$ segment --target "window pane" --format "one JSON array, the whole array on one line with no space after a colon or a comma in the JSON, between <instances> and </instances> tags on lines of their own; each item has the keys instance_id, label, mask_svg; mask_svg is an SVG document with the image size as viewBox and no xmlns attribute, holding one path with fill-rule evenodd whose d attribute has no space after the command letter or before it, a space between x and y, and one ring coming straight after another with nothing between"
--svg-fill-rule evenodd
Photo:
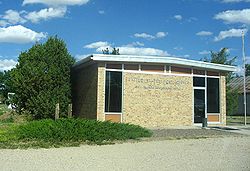
<instances>
[{"instance_id":1,"label":"window pane","mask_svg":"<svg viewBox=\"0 0 250 171\"><path fill-rule=\"evenodd\" d=\"M141 65L141 70L143 71L158 72L164 72L164 65Z\"/></svg>"},{"instance_id":2,"label":"window pane","mask_svg":"<svg viewBox=\"0 0 250 171\"><path fill-rule=\"evenodd\" d=\"M189 68L185 68L173 66L171 67L171 71L172 73L183 74L191 74L191 69Z\"/></svg>"},{"instance_id":3,"label":"window pane","mask_svg":"<svg viewBox=\"0 0 250 171\"><path fill-rule=\"evenodd\" d=\"M122 69L122 64L106 64L106 68L109 69Z\"/></svg>"},{"instance_id":4,"label":"window pane","mask_svg":"<svg viewBox=\"0 0 250 171\"><path fill-rule=\"evenodd\" d=\"M107 71L106 74L105 94L105 112L121 112L122 96L122 72Z\"/></svg>"},{"instance_id":5,"label":"window pane","mask_svg":"<svg viewBox=\"0 0 250 171\"><path fill-rule=\"evenodd\" d=\"M210 113L220 113L219 106L219 79L217 78L207 78L207 112Z\"/></svg>"},{"instance_id":6,"label":"window pane","mask_svg":"<svg viewBox=\"0 0 250 171\"><path fill-rule=\"evenodd\" d=\"M202 123L202 118L205 118L205 90L194 89L194 123Z\"/></svg>"},{"instance_id":7,"label":"window pane","mask_svg":"<svg viewBox=\"0 0 250 171\"><path fill-rule=\"evenodd\" d=\"M205 71L203 70L193 69L193 74L198 75L205 75Z\"/></svg>"},{"instance_id":8,"label":"window pane","mask_svg":"<svg viewBox=\"0 0 250 171\"><path fill-rule=\"evenodd\" d=\"M124 67L125 70L137 70L138 72L139 68L139 65L137 64L125 64Z\"/></svg>"},{"instance_id":9,"label":"window pane","mask_svg":"<svg viewBox=\"0 0 250 171\"><path fill-rule=\"evenodd\" d=\"M205 78L203 77L193 77L193 86L196 87L205 87Z\"/></svg>"},{"instance_id":10,"label":"window pane","mask_svg":"<svg viewBox=\"0 0 250 171\"><path fill-rule=\"evenodd\" d=\"M207 71L207 75L210 76L219 76L219 73L217 72Z\"/></svg>"}]
</instances>

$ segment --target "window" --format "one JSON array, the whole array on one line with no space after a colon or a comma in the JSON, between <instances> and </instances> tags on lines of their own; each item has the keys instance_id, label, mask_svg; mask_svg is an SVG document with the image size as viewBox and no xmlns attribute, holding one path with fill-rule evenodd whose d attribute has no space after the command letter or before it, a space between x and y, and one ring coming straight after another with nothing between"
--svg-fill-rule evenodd
<instances>
[{"instance_id":1,"label":"window","mask_svg":"<svg viewBox=\"0 0 250 171\"><path fill-rule=\"evenodd\" d=\"M219 79L217 78L207 78L207 112L210 113L220 113L219 106Z\"/></svg>"},{"instance_id":2,"label":"window","mask_svg":"<svg viewBox=\"0 0 250 171\"><path fill-rule=\"evenodd\" d=\"M205 77L193 77L193 86L196 87L205 87Z\"/></svg>"},{"instance_id":3,"label":"window","mask_svg":"<svg viewBox=\"0 0 250 171\"><path fill-rule=\"evenodd\" d=\"M193 69L193 74L198 75L205 75L205 70L203 70Z\"/></svg>"},{"instance_id":4,"label":"window","mask_svg":"<svg viewBox=\"0 0 250 171\"><path fill-rule=\"evenodd\" d=\"M164 72L164 65L141 65L141 70L143 71L158 72Z\"/></svg>"},{"instance_id":5,"label":"window","mask_svg":"<svg viewBox=\"0 0 250 171\"><path fill-rule=\"evenodd\" d=\"M185 68L173 66L171 67L171 71L172 73L181 74L191 74L191 69L189 68Z\"/></svg>"},{"instance_id":6,"label":"window","mask_svg":"<svg viewBox=\"0 0 250 171\"><path fill-rule=\"evenodd\" d=\"M219 76L219 73L217 72L207 71L207 75L210 76Z\"/></svg>"},{"instance_id":7,"label":"window","mask_svg":"<svg viewBox=\"0 0 250 171\"><path fill-rule=\"evenodd\" d=\"M106 71L105 91L105 112L116 112L121 113L122 99L122 72L110 71Z\"/></svg>"},{"instance_id":8,"label":"window","mask_svg":"<svg viewBox=\"0 0 250 171\"><path fill-rule=\"evenodd\" d=\"M125 64L124 67L125 70L134 70L138 71L139 69L139 65L137 64Z\"/></svg>"},{"instance_id":9,"label":"window","mask_svg":"<svg viewBox=\"0 0 250 171\"><path fill-rule=\"evenodd\" d=\"M109 69L122 69L122 64L106 64L106 68Z\"/></svg>"}]
</instances>

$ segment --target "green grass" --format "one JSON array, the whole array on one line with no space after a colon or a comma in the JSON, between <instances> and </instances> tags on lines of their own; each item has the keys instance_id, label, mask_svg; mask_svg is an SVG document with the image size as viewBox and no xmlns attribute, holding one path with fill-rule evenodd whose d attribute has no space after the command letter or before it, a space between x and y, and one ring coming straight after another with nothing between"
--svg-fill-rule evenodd
<instances>
[{"instance_id":1,"label":"green grass","mask_svg":"<svg viewBox=\"0 0 250 171\"><path fill-rule=\"evenodd\" d=\"M9 107L5 104L0 104L0 116L7 112L10 112L11 110L7 108Z\"/></svg>"},{"instance_id":2,"label":"green grass","mask_svg":"<svg viewBox=\"0 0 250 171\"><path fill-rule=\"evenodd\" d=\"M244 124L245 120L244 116L227 116L227 125L243 125ZM250 124L250 116L247 116L247 124Z\"/></svg>"},{"instance_id":3,"label":"green grass","mask_svg":"<svg viewBox=\"0 0 250 171\"><path fill-rule=\"evenodd\" d=\"M6 124L0 126L0 148L16 148L39 147L50 147L71 146L75 146L79 145L83 143L94 144L103 144L112 143L116 141L116 140L123 141L131 139L138 139L142 137L149 137L153 134L148 130L139 126L128 124L121 123L103 122L93 120L77 119L60 119L55 121L53 120L45 120L35 121L19 124Z\"/></svg>"}]
</instances>

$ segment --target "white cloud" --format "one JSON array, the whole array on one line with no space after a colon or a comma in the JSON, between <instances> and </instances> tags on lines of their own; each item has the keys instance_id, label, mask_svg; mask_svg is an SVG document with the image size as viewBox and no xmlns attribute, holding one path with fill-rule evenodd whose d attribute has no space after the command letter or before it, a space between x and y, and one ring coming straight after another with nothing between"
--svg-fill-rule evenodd
<instances>
[{"instance_id":1,"label":"white cloud","mask_svg":"<svg viewBox=\"0 0 250 171\"><path fill-rule=\"evenodd\" d=\"M199 36L209 36L213 34L212 32L208 31L199 31L201 32L197 32L196 35Z\"/></svg>"},{"instance_id":2,"label":"white cloud","mask_svg":"<svg viewBox=\"0 0 250 171\"><path fill-rule=\"evenodd\" d=\"M218 36L214 38L214 41L220 41L227 38L236 37L241 37L242 35L242 31L246 34L248 30L249 29L229 29L231 30L221 31L220 32Z\"/></svg>"},{"instance_id":3,"label":"white cloud","mask_svg":"<svg viewBox=\"0 0 250 171\"><path fill-rule=\"evenodd\" d=\"M160 32L156 33L155 37L157 38L161 38L166 37L168 33L163 32Z\"/></svg>"},{"instance_id":4,"label":"white cloud","mask_svg":"<svg viewBox=\"0 0 250 171\"><path fill-rule=\"evenodd\" d=\"M250 64L250 56L246 56L246 63L249 64Z\"/></svg>"},{"instance_id":5,"label":"white cloud","mask_svg":"<svg viewBox=\"0 0 250 171\"><path fill-rule=\"evenodd\" d=\"M237 23L250 24L250 9L244 9L242 10L230 10L226 11L216 14L214 18L218 20L220 19L227 23Z\"/></svg>"},{"instance_id":6,"label":"white cloud","mask_svg":"<svg viewBox=\"0 0 250 171\"><path fill-rule=\"evenodd\" d=\"M41 39L46 38L46 34L41 32L39 33L36 32L30 29L24 27L20 25L16 25L18 26L10 26L6 28L0 28L0 42L13 43L18 43L22 44L27 43L38 41Z\"/></svg>"},{"instance_id":7,"label":"white cloud","mask_svg":"<svg viewBox=\"0 0 250 171\"><path fill-rule=\"evenodd\" d=\"M5 14L0 18L4 19L2 21L4 22L2 22L3 24L1 25L5 26L11 24L13 24L22 23L22 24L26 22L26 21L23 17L22 18L20 14L24 13L24 11L19 12L14 10L9 10L5 11Z\"/></svg>"},{"instance_id":8,"label":"white cloud","mask_svg":"<svg viewBox=\"0 0 250 171\"><path fill-rule=\"evenodd\" d=\"M180 51L181 50L183 50L183 47L175 47L172 49Z\"/></svg>"},{"instance_id":9,"label":"white cloud","mask_svg":"<svg viewBox=\"0 0 250 171\"><path fill-rule=\"evenodd\" d=\"M23 3L23 5L32 4L38 4L36 3L44 4L50 6L63 6L78 5L83 5L89 2L89 0L24 0Z\"/></svg>"},{"instance_id":10,"label":"white cloud","mask_svg":"<svg viewBox=\"0 0 250 171\"><path fill-rule=\"evenodd\" d=\"M185 58L189 58L191 56L187 54L182 56Z\"/></svg>"},{"instance_id":11,"label":"white cloud","mask_svg":"<svg viewBox=\"0 0 250 171\"><path fill-rule=\"evenodd\" d=\"M136 47L127 47L123 46L121 47L117 47L119 50L120 54L129 55L149 55L164 56L168 56L169 54L165 51L159 49L153 48ZM102 52L103 49L99 48L98 47L97 52Z\"/></svg>"},{"instance_id":12,"label":"white cloud","mask_svg":"<svg viewBox=\"0 0 250 171\"><path fill-rule=\"evenodd\" d=\"M204 51L200 51L199 54L202 55L206 55L210 54L210 52L206 50L202 50Z\"/></svg>"},{"instance_id":13,"label":"white cloud","mask_svg":"<svg viewBox=\"0 0 250 171\"><path fill-rule=\"evenodd\" d=\"M5 71L6 69L6 71L11 69L15 67L17 63L17 62L12 59L8 60L10 59L3 59L5 60L0 60L0 71Z\"/></svg>"},{"instance_id":14,"label":"white cloud","mask_svg":"<svg viewBox=\"0 0 250 171\"><path fill-rule=\"evenodd\" d=\"M20 12L13 10L9 10L5 11L5 14L1 16L2 20L0 20L0 26L2 26L4 27L8 25L22 24L28 21L30 21L33 23L37 23L42 20L49 20L49 19L62 17L66 14L67 10L67 8L65 7L59 7L55 8L51 8L43 9L39 11L28 12L24 11L20 11Z\"/></svg>"},{"instance_id":15,"label":"white cloud","mask_svg":"<svg viewBox=\"0 0 250 171\"><path fill-rule=\"evenodd\" d=\"M99 41L97 42L95 42L84 46L84 48L90 49L94 49L102 47L107 47L111 45L107 42Z\"/></svg>"},{"instance_id":16,"label":"white cloud","mask_svg":"<svg viewBox=\"0 0 250 171\"><path fill-rule=\"evenodd\" d=\"M191 17L187 19L187 22L191 22L199 20L195 17Z\"/></svg>"},{"instance_id":17,"label":"white cloud","mask_svg":"<svg viewBox=\"0 0 250 171\"><path fill-rule=\"evenodd\" d=\"M244 74L243 64L239 64L238 66L237 64L237 69L236 73L241 76L245 75ZM246 56L246 64L250 64L250 56Z\"/></svg>"},{"instance_id":18,"label":"white cloud","mask_svg":"<svg viewBox=\"0 0 250 171\"><path fill-rule=\"evenodd\" d=\"M8 25L9 23L8 22L4 20L0 20L0 27L4 27Z\"/></svg>"},{"instance_id":19,"label":"white cloud","mask_svg":"<svg viewBox=\"0 0 250 171\"><path fill-rule=\"evenodd\" d=\"M129 47L133 47L144 46L144 43L142 43L138 41L134 42L133 42L129 44L123 46Z\"/></svg>"},{"instance_id":20,"label":"white cloud","mask_svg":"<svg viewBox=\"0 0 250 171\"><path fill-rule=\"evenodd\" d=\"M115 47L119 49L120 54L133 55L150 55L163 56L167 56L170 55L166 52L168 51L159 50L161 49L152 48L136 47L124 45L125 46ZM96 42L83 46L86 48L91 49L95 49L97 53L102 53L102 50L109 48L110 51L112 51L112 49L111 44L105 41L98 41L100 42ZM138 44L143 45L137 42L137 43L135 44L140 45Z\"/></svg>"},{"instance_id":21,"label":"white cloud","mask_svg":"<svg viewBox=\"0 0 250 171\"><path fill-rule=\"evenodd\" d=\"M244 2L250 2L250 0L222 0L223 3L231 3Z\"/></svg>"},{"instance_id":22,"label":"white cloud","mask_svg":"<svg viewBox=\"0 0 250 171\"><path fill-rule=\"evenodd\" d=\"M166 37L168 34L167 32L158 32L154 35L152 35L145 33L136 33L135 32L134 37L138 38L142 38L150 40L155 39Z\"/></svg>"},{"instance_id":23,"label":"white cloud","mask_svg":"<svg viewBox=\"0 0 250 171\"><path fill-rule=\"evenodd\" d=\"M105 14L105 11L103 10L99 10L98 13L101 14Z\"/></svg>"},{"instance_id":24,"label":"white cloud","mask_svg":"<svg viewBox=\"0 0 250 171\"><path fill-rule=\"evenodd\" d=\"M182 20L183 17L180 15L176 15L173 17L177 20Z\"/></svg>"},{"instance_id":25,"label":"white cloud","mask_svg":"<svg viewBox=\"0 0 250 171\"><path fill-rule=\"evenodd\" d=\"M5 14L2 18L8 21L8 22L12 24L20 23L24 23L27 21L21 17L19 12L14 10L8 10L4 12L6 13Z\"/></svg>"},{"instance_id":26,"label":"white cloud","mask_svg":"<svg viewBox=\"0 0 250 171\"><path fill-rule=\"evenodd\" d=\"M42 9L39 11L35 11L31 12L26 15L25 14L25 18L29 20L33 23L37 23L41 20L48 20L53 18L57 18L64 17L65 13L66 15L67 9L66 7L62 7L60 8L50 8Z\"/></svg>"},{"instance_id":27,"label":"white cloud","mask_svg":"<svg viewBox=\"0 0 250 171\"><path fill-rule=\"evenodd\" d=\"M155 36L145 33L135 33L134 36L138 38L150 39L154 39L155 37Z\"/></svg>"}]
</instances>

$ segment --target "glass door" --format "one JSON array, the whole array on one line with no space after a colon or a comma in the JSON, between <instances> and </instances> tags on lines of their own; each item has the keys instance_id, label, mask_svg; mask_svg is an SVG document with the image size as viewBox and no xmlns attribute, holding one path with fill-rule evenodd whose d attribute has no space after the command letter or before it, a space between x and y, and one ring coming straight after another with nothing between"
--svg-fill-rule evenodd
<instances>
[{"instance_id":1,"label":"glass door","mask_svg":"<svg viewBox=\"0 0 250 171\"><path fill-rule=\"evenodd\" d=\"M205 89L194 89L194 123L202 123L202 118L205 118Z\"/></svg>"}]
</instances>

